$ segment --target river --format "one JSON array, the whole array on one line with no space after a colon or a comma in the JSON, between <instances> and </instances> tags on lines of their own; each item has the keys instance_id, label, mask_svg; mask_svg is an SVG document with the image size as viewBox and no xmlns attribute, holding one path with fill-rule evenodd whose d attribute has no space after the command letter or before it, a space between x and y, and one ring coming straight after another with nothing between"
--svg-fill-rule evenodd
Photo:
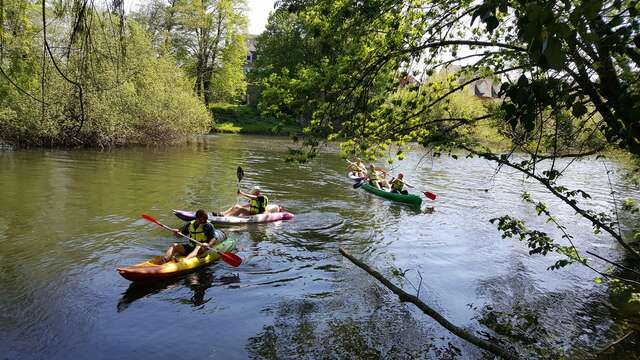
<instances>
[{"instance_id":1,"label":"river","mask_svg":"<svg viewBox=\"0 0 640 360\"><path fill-rule=\"evenodd\" d=\"M100 152L89 150L29 150L0 152L0 354L2 359L51 359L200 358L217 359L364 358L478 358L483 352L455 337L409 304L400 304L397 298L337 252L341 246L394 279L408 291L416 293L408 282L391 275L394 269L409 270L405 277L420 288L420 297L455 324L476 332L490 331L484 326L506 311L520 314L520 323L511 326L524 329L523 343L538 343L573 358L592 358L595 350L620 335L607 287L593 283L594 272L575 265L554 272L545 270L559 257L530 257L523 243L503 238L489 219L506 214L525 219L534 227L560 235L519 198L523 190L548 203L553 214L572 233L579 248L617 259L623 254L607 235L594 235L589 224L533 182L506 168L495 174L495 165L477 158L425 157L416 151L392 168L405 173L407 180L438 195L437 201L425 200L424 205L434 206L434 213L427 214L353 188L345 173L345 164L333 150L324 151L308 165L283 162L290 141L284 138L229 135L202 136L184 145L165 147L139 147ZM115 272L117 266L133 264L160 253L175 240L170 233L138 217L145 212L174 227L182 223L170 213L170 209L194 209L222 210L236 203L236 166L245 170L243 190L259 184L272 203L280 203L296 215L293 221L226 228L238 239L238 253L245 261L237 269L220 262L182 278L154 286L135 286ZM610 207L611 199L602 160L589 159L573 164L562 179L563 185L591 192L590 207L599 211ZM611 180L618 194L640 195L615 172ZM607 166L615 170L622 166L610 161Z\"/></svg>"}]
</instances>

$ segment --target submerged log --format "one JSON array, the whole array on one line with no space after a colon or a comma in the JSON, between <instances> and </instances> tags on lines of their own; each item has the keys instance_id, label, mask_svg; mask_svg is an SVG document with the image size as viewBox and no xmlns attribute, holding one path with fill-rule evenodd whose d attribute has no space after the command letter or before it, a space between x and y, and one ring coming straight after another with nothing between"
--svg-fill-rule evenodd
<instances>
[{"instance_id":1,"label":"submerged log","mask_svg":"<svg viewBox=\"0 0 640 360\"><path fill-rule=\"evenodd\" d=\"M342 248L339 248L340 253L354 264L362 269L375 278L391 291L398 296L401 302L409 302L415 305L427 315L435 320L446 329L455 335L466 341L479 347L493 354L506 359L517 359L518 355L514 351L509 351L496 344L481 338L451 323L447 319L432 308L423 302L417 297L406 292L393 284L379 272L356 258Z\"/></svg>"},{"instance_id":2,"label":"submerged log","mask_svg":"<svg viewBox=\"0 0 640 360\"><path fill-rule=\"evenodd\" d=\"M599 354L605 353L619 344L622 343L635 333L635 330L631 330L620 338L612 342L599 352Z\"/></svg>"}]
</instances>

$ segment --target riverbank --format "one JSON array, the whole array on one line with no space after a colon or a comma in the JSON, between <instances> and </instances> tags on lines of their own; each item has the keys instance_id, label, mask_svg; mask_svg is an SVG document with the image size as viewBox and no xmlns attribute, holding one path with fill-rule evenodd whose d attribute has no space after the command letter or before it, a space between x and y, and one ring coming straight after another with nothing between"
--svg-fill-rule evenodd
<instances>
[{"instance_id":1,"label":"riverbank","mask_svg":"<svg viewBox=\"0 0 640 360\"><path fill-rule=\"evenodd\" d=\"M281 135L288 136L302 131L301 125L289 124L282 126L276 119L265 118L261 117L256 108L247 105L225 104L215 104L209 107L214 119L214 123L210 133L254 134L259 135Z\"/></svg>"}]
</instances>

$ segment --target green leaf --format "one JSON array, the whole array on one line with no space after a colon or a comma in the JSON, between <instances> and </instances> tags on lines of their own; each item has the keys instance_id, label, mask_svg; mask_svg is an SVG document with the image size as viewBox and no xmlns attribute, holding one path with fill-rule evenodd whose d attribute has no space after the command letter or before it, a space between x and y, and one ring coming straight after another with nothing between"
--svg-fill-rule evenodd
<instances>
[{"instance_id":1,"label":"green leaf","mask_svg":"<svg viewBox=\"0 0 640 360\"><path fill-rule=\"evenodd\" d=\"M578 103L576 104L574 104L572 108L572 115L578 118L587 113L588 111L587 107L585 105Z\"/></svg>"},{"instance_id":2,"label":"green leaf","mask_svg":"<svg viewBox=\"0 0 640 360\"><path fill-rule=\"evenodd\" d=\"M552 38L548 40L548 45L544 51L544 57L546 60L549 67L556 70L560 70L564 68L565 62L565 55L560 42L558 38Z\"/></svg>"},{"instance_id":3,"label":"green leaf","mask_svg":"<svg viewBox=\"0 0 640 360\"><path fill-rule=\"evenodd\" d=\"M497 18L494 16L489 16L485 21L487 27L487 31L490 33L491 33L499 26L499 22Z\"/></svg>"}]
</instances>

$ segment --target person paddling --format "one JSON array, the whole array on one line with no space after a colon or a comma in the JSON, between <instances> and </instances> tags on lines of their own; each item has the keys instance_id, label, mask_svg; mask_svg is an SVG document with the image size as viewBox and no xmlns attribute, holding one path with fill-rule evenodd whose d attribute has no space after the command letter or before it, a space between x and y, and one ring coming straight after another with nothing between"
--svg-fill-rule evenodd
<instances>
[{"instance_id":1,"label":"person paddling","mask_svg":"<svg viewBox=\"0 0 640 360\"><path fill-rule=\"evenodd\" d=\"M203 243L203 247L190 242L180 244L175 242L166 252L163 258L163 262L174 260L177 255L186 256L185 260L201 255L216 243L215 234L215 229L213 225L207 222L208 218L207 212L202 209L197 210L195 215L196 219L189 222L185 223L181 229L173 229L174 235L179 238L179 233L186 235L195 240Z\"/></svg>"},{"instance_id":2,"label":"person paddling","mask_svg":"<svg viewBox=\"0 0 640 360\"><path fill-rule=\"evenodd\" d=\"M377 170L373 164L370 164L369 168L368 175L369 184L381 190L383 188L388 188L389 186L388 182L384 179L384 176L382 177L379 176Z\"/></svg>"},{"instance_id":3,"label":"person paddling","mask_svg":"<svg viewBox=\"0 0 640 360\"><path fill-rule=\"evenodd\" d=\"M405 184L403 180L404 176L404 174L403 173L399 173L396 177L392 179L390 183L391 187L391 192L394 193L399 193L404 195L408 195L408 191L403 189Z\"/></svg>"},{"instance_id":4,"label":"person paddling","mask_svg":"<svg viewBox=\"0 0 640 360\"><path fill-rule=\"evenodd\" d=\"M352 172L355 176L365 178L367 175L366 165L363 163L361 159L357 158L354 162L349 162L349 165L348 170Z\"/></svg>"},{"instance_id":5,"label":"person paddling","mask_svg":"<svg viewBox=\"0 0 640 360\"><path fill-rule=\"evenodd\" d=\"M268 198L262 194L259 186L255 186L252 190L250 194L244 193L238 190L237 194L246 198L250 201L249 205L241 206L237 205L224 212L224 216L248 216L260 214L265 213L267 209L268 203Z\"/></svg>"}]
</instances>

